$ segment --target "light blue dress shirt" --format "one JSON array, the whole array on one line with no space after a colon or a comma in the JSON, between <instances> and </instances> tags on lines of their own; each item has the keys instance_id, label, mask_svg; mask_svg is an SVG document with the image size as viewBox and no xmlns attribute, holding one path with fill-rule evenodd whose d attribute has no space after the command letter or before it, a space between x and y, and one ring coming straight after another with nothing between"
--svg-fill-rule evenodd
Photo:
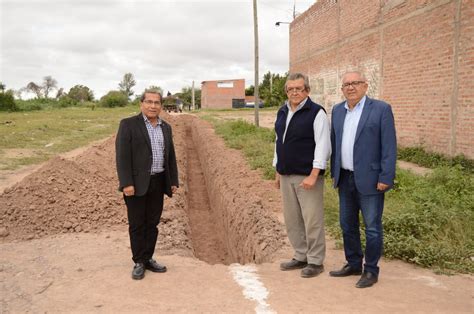
<instances>
[{"instance_id":1,"label":"light blue dress shirt","mask_svg":"<svg viewBox=\"0 0 474 314\"><path fill-rule=\"evenodd\" d=\"M356 105L352 110L348 107L347 100L344 106L346 109L346 114L344 122L342 139L341 150L341 162L342 168L347 170L354 171L353 156L355 140L357 129L364 106L366 99L365 95Z\"/></svg>"}]
</instances>

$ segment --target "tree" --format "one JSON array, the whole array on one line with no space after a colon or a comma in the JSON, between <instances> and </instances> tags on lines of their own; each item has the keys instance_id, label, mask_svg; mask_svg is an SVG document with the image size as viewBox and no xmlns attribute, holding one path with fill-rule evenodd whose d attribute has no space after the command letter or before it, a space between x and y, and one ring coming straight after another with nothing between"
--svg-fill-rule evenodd
<instances>
[{"instance_id":1,"label":"tree","mask_svg":"<svg viewBox=\"0 0 474 314\"><path fill-rule=\"evenodd\" d=\"M161 87L152 85L150 86L145 90L150 90L157 91L162 94L163 94L163 89Z\"/></svg>"},{"instance_id":2,"label":"tree","mask_svg":"<svg viewBox=\"0 0 474 314\"><path fill-rule=\"evenodd\" d=\"M79 85L75 85L75 86L71 88L67 94L69 97L77 102L91 101L95 100L94 99L93 91L88 88L87 86Z\"/></svg>"},{"instance_id":3,"label":"tree","mask_svg":"<svg viewBox=\"0 0 474 314\"><path fill-rule=\"evenodd\" d=\"M284 87L288 73L280 76L279 74L272 74L270 71L265 74L262 82L259 86L260 95L264 102L266 106L279 106L283 104L286 99L286 93Z\"/></svg>"},{"instance_id":4,"label":"tree","mask_svg":"<svg viewBox=\"0 0 474 314\"><path fill-rule=\"evenodd\" d=\"M245 96L253 96L254 94L254 85L251 85L251 86L245 89Z\"/></svg>"},{"instance_id":5,"label":"tree","mask_svg":"<svg viewBox=\"0 0 474 314\"><path fill-rule=\"evenodd\" d=\"M192 104L192 87L183 87L180 93L177 93L177 96L182 100L184 104L188 105ZM200 108L201 104L201 90L196 88L195 89L195 104L196 108Z\"/></svg>"},{"instance_id":6,"label":"tree","mask_svg":"<svg viewBox=\"0 0 474 314\"><path fill-rule=\"evenodd\" d=\"M42 98L42 87L35 83L35 82L31 82L27 84L26 89L29 92L35 93L37 98L38 99Z\"/></svg>"},{"instance_id":7,"label":"tree","mask_svg":"<svg viewBox=\"0 0 474 314\"><path fill-rule=\"evenodd\" d=\"M0 111L17 111L18 109L14 100L13 94L13 90L9 90L5 92L6 86L5 84L1 83L0 84Z\"/></svg>"},{"instance_id":8,"label":"tree","mask_svg":"<svg viewBox=\"0 0 474 314\"><path fill-rule=\"evenodd\" d=\"M101 106L106 107L123 107L127 105L128 103L128 97L121 91L110 91L100 99L100 102Z\"/></svg>"},{"instance_id":9,"label":"tree","mask_svg":"<svg viewBox=\"0 0 474 314\"><path fill-rule=\"evenodd\" d=\"M131 89L136 85L136 82L132 73L126 73L123 77L122 81L119 84L119 88L127 97L128 100L134 93L135 92Z\"/></svg>"},{"instance_id":10,"label":"tree","mask_svg":"<svg viewBox=\"0 0 474 314\"><path fill-rule=\"evenodd\" d=\"M60 87L62 88L58 89L57 94L56 92L56 97L54 98L58 99L65 94L64 92L64 88Z\"/></svg>"},{"instance_id":11,"label":"tree","mask_svg":"<svg viewBox=\"0 0 474 314\"><path fill-rule=\"evenodd\" d=\"M47 100L49 95L49 94L52 89L56 89L57 87L57 81L53 78L50 76L45 76L43 79L43 83L42 87L44 94L44 96Z\"/></svg>"}]
</instances>

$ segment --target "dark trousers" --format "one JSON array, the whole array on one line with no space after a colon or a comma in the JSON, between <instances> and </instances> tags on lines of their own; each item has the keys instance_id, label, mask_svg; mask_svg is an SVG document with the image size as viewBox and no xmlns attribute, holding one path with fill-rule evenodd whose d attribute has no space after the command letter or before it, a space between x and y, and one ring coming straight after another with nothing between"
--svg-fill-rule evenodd
<instances>
[{"instance_id":1,"label":"dark trousers","mask_svg":"<svg viewBox=\"0 0 474 314\"><path fill-rule=\"evenodd\" d=\"M129 226L129 232L132 254L132 258L135 263L146 263L153 255L158 235L158 226L162 214L164 197L165 178L163 174L159 174L151 176L147 193L142 196L123 196L126 204Z\"/></svg>"},{"instance_id":2,"label":"dark trousers","mask_svg":"<svg viewBox=\"0 0 474 314\"><path fill-rule=\"evenodd\" d=\"M341 169L341 175L339 185L340 217L340 225L342 230L345 256L348 264L357 269L362 269L362 264L364 256L362 251L359 227L359 211L361 211L365 226L366 242L364 270L377 275L379 274L378 262L382 254L383 246L383 234L382 217L384 202L384 193L369 195L362 195L357 189L354 180L354 176L353 172Z\"/></svg>"}]
</instances>

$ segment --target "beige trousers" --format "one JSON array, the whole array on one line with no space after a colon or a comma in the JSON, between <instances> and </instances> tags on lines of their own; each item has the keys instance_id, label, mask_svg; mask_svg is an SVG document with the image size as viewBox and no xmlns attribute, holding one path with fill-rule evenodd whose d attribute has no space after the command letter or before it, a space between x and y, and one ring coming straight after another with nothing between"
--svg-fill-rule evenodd
<instances>
[{"instance_id":1,"label":"beige trousers","mask_svg":"<svg viewBox=\"0 0 474 314\"><path fill-rule=\"evenodd\" d=\"M300 175L280 175L280 187L282 195L284 219L289 240L295 252L294 259L301 261L306 261L311 264L322 265L325 258L325 242L324 219L323 198L324 176L320 175L314 187L310 190L306 190L299 186L306 176Z\"/></svg>"}]
</instances>

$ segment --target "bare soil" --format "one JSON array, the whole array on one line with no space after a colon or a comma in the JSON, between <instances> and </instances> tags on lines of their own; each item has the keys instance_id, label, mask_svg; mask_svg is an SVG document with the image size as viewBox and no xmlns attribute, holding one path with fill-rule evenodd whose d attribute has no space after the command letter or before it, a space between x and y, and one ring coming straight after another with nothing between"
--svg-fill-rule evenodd
<instances>
[{"instance_id":1,"label":"bare soil","mask_svg":"<svg viewBox=\"0 0 474 314\"><path fill-rule=\"evenodd\" d=\"M473 310L473 277L465 275L445 276L398 261L381 260L381 279L373 288L360 290L353 287L358 277L334 278L328 276L328 271L343 265L343 252L334 248L334 243L329 238L325 272L316 278L302 279L298 271L280 272L278 264L291 257L291 249L287 241L282 220L280 195L271 182L262 180L259 172L250 170L240 152L226 148L222 140L216 136L210 125L192 116L182 114L163 117L172 124L180 174L181 187L173 197L166 200L155 257L170 268L166 274L147 273L142 281L134 281L129 277L132 266L127 229L125 208L121 196L117 191L113 137L71 154L54 158L26 176L16 176L17 182L11 185L13 175L0 178L0 188L5 188L0 198L0 313L39 312L167 312L258 313L371 312L430 312L467 313ZM259 283L245 290L233 272L238 264L252 266ZM263 288L267 293L263 297L258 293Z\"/></svg>"}]
</instances>

